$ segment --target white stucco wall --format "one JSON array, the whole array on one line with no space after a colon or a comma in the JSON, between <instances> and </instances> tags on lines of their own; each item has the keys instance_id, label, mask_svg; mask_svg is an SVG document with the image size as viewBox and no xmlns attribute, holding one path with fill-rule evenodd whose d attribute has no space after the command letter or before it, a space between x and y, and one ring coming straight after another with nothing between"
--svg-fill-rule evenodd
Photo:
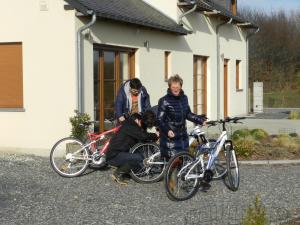
<instances>
[{"instance_id":1,"label":"white stucco wall","mask_svg":"<svg viewBox=\"0 0 300 225\"><path fill-rule=\"evenodd\" d=\"M229 59L228 70L228 113L230 116L243 115L247 114L247 91L246 84L248 81L246 78L246 47L245 34L240 29L235 26L229 25L220 28L220 48L221 62L223 65L223 59ZM240 60L241 62L239 67L240 71L240 85L241 91L236 91L236 60ZM221 88L220 93L223 94L224 92L224 86L223 84L224 80L222 75L221 78ZM220 68L221 75L225 74L224 73L224 68L222 65ZM225 108L224 107L223 96L221 99L221 109ZM221 110L221 116L223 116L223 110Z\"/></svg>"},{"instance_id":2,"label":"white stucco wall","mask_svg":"<svg viewBox=\"0 0 300 225\"><path fill-rule=\"evenodd\" d=\"M49 155L49 149L53 146L54 142L70 133L70 126L68 120L76 106L75 53L75 28L74 11L65 11L63 7L65 1L59 0L48 0L48 11L40 11L39 0L11 0L0 2L0 6L2 10L0 14L1 27L0 36L0 43L7 42L22 42L23 48L23 80L24 112L6 112L0 109L0 121L1 127L0 134L0 150L17 151L21 151L45 155Z\"/></svg>"},{"instance_id":3,"label":"white stucco wall","mask_svg":"<svg viewBox=\"0 0 300 225\"><path fill-rule=\"evenodd\" d=\"M0 2L1 8L5 8L0 15L0 20L6 22L2 24L0 42L23 42L23 68L24 112L6 112L0 109L0 120L1 128L0 150L23 151L43 155L47 155L54 142L70 133L69 117L73 115L73 111L76 107L76 32L79 27L88 22L90 18L83 19L75 17L75 10L66 11L63 7L64 0L48 0L48 11L40 11L39 0L12 0ZM135 58L136 76L140 78L151 96L151 104L156 105L160 97L166 94L167 84L164 80L164 51L171 51L170 59L170 75L178 73L184 80L183 89L188 96L191 109L193 104L193 55L207 56L207 114L210 119L216 119L217 113L217 55L215 26L223 21L211 20L199 13L194 13L183 20L193 30L193 34L182 36L150 29L99 19L91 30L91 38L84 38L84 77L85 111L92 116L94 112L93 85L93 44L96 43L135 48L137 49ZM242 33L235 26L227 25L220 28L220 101L221 116L223 116L223 62L221 56L230 60L229 64L228 79L229 101L228 110L230 116L245 114L247 110L246 101L246 44ZM172 5L169 0L145 0L157 7L161 6L161 11L176 21L179 13L175 0ZM242 92L235 92L235 63L236 59L241 60L240 72ZM149 51L144 46L144 41L149 41Z\"/></svg>"}]
</instances>

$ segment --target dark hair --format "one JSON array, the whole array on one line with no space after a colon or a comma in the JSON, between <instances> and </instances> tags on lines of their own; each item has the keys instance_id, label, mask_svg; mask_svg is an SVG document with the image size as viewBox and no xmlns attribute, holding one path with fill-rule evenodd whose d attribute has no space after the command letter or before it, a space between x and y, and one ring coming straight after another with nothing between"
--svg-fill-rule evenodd
<instances>
[{"instance_id":1,"label":"dark hair","mask_svg":"<svg viewBox=\"0 0 300 225\"><path fill-rule=\"evenodd\" d=\"M142 85L141 81L137 78L134 78L130 80L130 88L134 89L139 90L141 89Z\"/></svg>"},{"instance_id":2,"label":"dark hair","mask_svg":"<svg viewBox=\"0 0 300 225\"><path fill-rule=\"evenodd\" d=\"M142 120L142 115L138 113L134 113L129 117L133 120L137 120L135 119Z\"/></svg>"},{"instance_id":3,"label":"dark hair","mask_svg":"<svg viewBox=\"0 0 300 225\"><path fill-rule=\"evenodd\" d=\"M142 127L145 129L150 128L156 125L157 123L156 116L154 112L150 110L148 110L144 112L142 116Z\"/></svg>"}]
</instances>

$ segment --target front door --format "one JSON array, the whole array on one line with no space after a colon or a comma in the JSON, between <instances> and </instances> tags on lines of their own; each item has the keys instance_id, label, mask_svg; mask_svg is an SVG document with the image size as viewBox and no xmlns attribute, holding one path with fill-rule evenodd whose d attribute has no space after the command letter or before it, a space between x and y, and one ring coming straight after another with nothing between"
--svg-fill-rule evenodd
<instances>
[{"instance_id":1,"label":"front door","mask_svg":"<svg viewBox=\"0 0 300 225\"><path fill-rule=\"evenodd\" d=\"M114 105L117 93L123 82L133 77L134 77L134 52L132 49L116 48L104 46L95 46L94 51L94 116L95 120L100 121L100 127L95 130L102 131L112 128L112 124L108 120L114 118L115 113L114 110Z\"/></svg>"}]
</instances>

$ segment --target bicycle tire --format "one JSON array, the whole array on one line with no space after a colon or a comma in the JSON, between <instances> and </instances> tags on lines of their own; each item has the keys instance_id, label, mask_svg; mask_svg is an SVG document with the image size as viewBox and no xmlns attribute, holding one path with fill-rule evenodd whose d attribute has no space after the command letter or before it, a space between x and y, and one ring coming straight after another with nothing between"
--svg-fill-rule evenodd
<instances>
[{"instance_id":1,"label":"bicycle tire","mask_svg":"<svg viewBox=\"0 0 300 225\"><path fill-rule=\"evenodd\" d=\"M228 188L232 191L237 191L239 187L240 179L239 166L237 157L235 153L234 149L232 149L230 145L226 145L228 146L225 146L226 152L226 164L227 168L228 184ZM232 171L235 171L236 174L234 175L233 176Z\"/></svg>"},{"instance_id":2,"label":"bicycle tire","mask_svg":"<svg viewBox=\"0 0 300 225\"><path fill-rule=\"evenodd\" d=\"M62 139L55 143L50 152L50 164L54 171L63 177L70 178L79 176L84 173L88 166L88 151L85 147L84 149L84 144L79 140L71 137L67 137ZM75 152L81 149L80 153L82 156L82 161L84 162L82 166L80 166L80 169L75 172L73 172L67 173L67 168L70 169L72 164L73 164L77 167L79 167L78 164L79 159L72 159L72 153L67 152L72 150L67 149L69 143L74 145L77 148L74 150L74 146L72 151L76 151ZM64 162L60 165L56 162L60 160ZM67 167L65 164L67 161L69 164ZM61 153L56 153L61 150L63 152ZM56 154L58 154L57 161L56 158ZM77 162L77 166L76 165Z\"/></svg>"},{"instance_id":3,"label":"bicycle tire","mask_svg":"<svg viewBox=\"0 0 300 225\"><path fill-rule=\"evenodd\" d=\"M131 178L135 181L139 183L153 183L162 180L166 166L166 162L162 162L164 163L161 169L160 166L152 165L151 167L151 165L147 167L145 165L137 171L135 170L131 170L130 172ZM148 158L152 156L152 155L156 153L160 153L160 148L156 143L138 143L130 149L130 153L137 154L137 153L142 154L144 158ZM156 174L152 173L153 177L148 176L148 178L147 179L147 174L142 172L144 170L148 170L150 174L150 172L155 168L157 168L157 172ZM160 160L160 154L155 159L159 158ZM148 152L144 152L147 148Z\"/></svg>"},{"instance_id":4,"label":"bicycle tire","mask_svg":"<svg viewBox=\"0 0 300 225\"><path fill-rule=\"evenodd\" d=\"M182 197L178 196L177 196L173 193L175 188L174 187L176 186L170 187L173 185L169 185L172 183L171 180L174 171L176 172L175 168L177 167L177 168L181 166L180 163L184 164L183 159L184 157L188 158L193 161L195 161L195 157L189 153L187 152L180 152L173 156L170 160L167 166L164 180L164 184L167 196L170 200L175 201L182 201L187 200L191 198L196 194L199 189L200 185L200 178L191 179L189 180L194 180L194 185L193 183L192 189L187 195ZM199 166L197 166L193 169L195 169L195 174L199 175ZM183 178L179 178L177 173L176 178L177 179L175 183L181 182ZM182 172L181 169L179 172ZM178 189L177 190L179 193ZM178 172L178 168L177 171Z\"/></svg>"}]
</instances>

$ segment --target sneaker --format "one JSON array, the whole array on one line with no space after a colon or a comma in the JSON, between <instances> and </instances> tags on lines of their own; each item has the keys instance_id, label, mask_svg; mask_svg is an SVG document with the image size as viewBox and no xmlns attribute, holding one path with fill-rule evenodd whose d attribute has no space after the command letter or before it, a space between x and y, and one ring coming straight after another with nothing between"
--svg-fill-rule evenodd
<instances>
[{"instance_id":1,"label":"sneaker","mask_svg":"<svg viewBox=\"0 0 300 225\"><path fill-rule=\"evenodd\" d=\"M59 168L60 171L63 172L67 172L68 170L68 166L64 164L62 164Z\"/></svg>"},{"instance_id":2,"label":"sneaker","mask_svg":"<svg viewBox=\"0 0 300 225\"><path fill-rule=\"evenodd\" d=\"M122 174L119 174L114 172L111 176L113 180L122 185L127 185L128 183L129 182L124 179Z\"/></svg>"},{"instance_id":3,"label":"sneaker","mask_svg":"<svg viewBox=\"0 0 300 225\"><path fill-rule=\"evenodd\" d=\"M211 185L208 183L204 181L201 181L200 185L201 189L201 191L206 192L210 189Z\"/></svg>"}]
</instances>

